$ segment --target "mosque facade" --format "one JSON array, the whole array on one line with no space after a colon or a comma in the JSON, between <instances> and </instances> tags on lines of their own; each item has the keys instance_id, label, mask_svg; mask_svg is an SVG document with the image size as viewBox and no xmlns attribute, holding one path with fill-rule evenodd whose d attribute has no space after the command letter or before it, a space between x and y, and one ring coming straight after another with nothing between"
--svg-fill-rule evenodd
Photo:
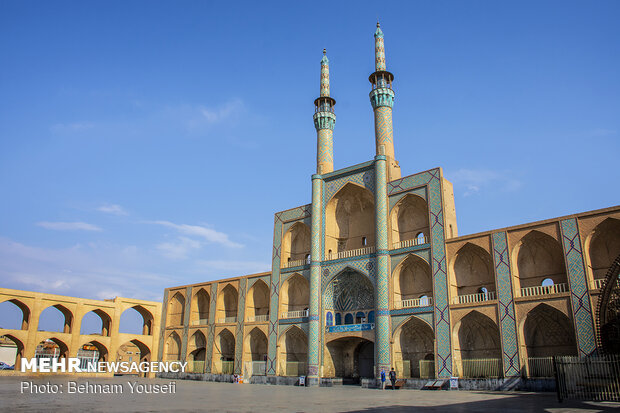
<instances>
[{"instance_id":1,"label":"mosque facade","mask_svg":"<svg viewBox=\"0 0 620 413\"><path fill-rule=\"evenodd\" d=\"M444 177L441 167L402 177L394 148L392 114L395 92L392 86L394 75L387 70L383 34L378 24L375 34L375 72L370 75L370 101L374 116L376 153L372 160L339 170L333 169L333 132L336 121L335 100L330 96L329 63L325 53L321 61L320 95L315 101L314 123L317 133L317 171L312 177L312 203L275 213L271 272L169 288L164 293L158 360L188 360L190 373L220 376L235 374L269 383L279 377L305 377L308 384L319 384L326 380L356 382L395 368L398 378L411 379L550 377L552 356L593 354L597 349L596 305L607 270L620 253L620 206L463 236L458 235L452 184Z\"/></svg>"}]
</instances>

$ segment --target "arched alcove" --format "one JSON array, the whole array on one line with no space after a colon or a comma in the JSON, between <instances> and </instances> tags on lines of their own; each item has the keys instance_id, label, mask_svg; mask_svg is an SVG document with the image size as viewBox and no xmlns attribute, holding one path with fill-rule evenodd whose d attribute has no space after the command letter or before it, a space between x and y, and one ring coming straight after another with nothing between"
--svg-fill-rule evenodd
<instances>
[{"instance_id":1,"label":"arched alcove","mask_svg":"<svg viewBox=\"0 0 620 413\"><path fill-rule=\"evenodd\" d=\"M94 340L93 341L82 344L78 350L76 356L80 361L80 368L84 370L90 369L93 371L97 371L96 363L106 361L108 361L108 350L106 346L98 341Z\"/></svg>"},{"instance_id":2,"label":"arched alcove","mask_svg":"<svg viewBox=\"0 0 620 413\"><path fill-rule=\"evenodd\" d=\"M100 309L96 309L87 313L82 317L80 327L80 334L85 335L100 335L106 337L110 336L111 318L108 313Z\"/></svg>"},{"instance_id":3,"label":"arched alcove","mask_svg":"<svg viewBox=\"0 0 620 413\"><path fill-rule=\"evenodd\" d=\"M266 361L268 350L268 339L262 330L257 327L255 327L247 334L244 340L244 361L261 362Z\"/></svg>"},{"instance_id":4,"label":"arched alcove","mask_svg":"<svg viewBox=\"0 0 620 413\"><path fill-rule=\"evenodd\" d=\"M0 313L3 316L1 328L19 330L27 330L30 319L30 310L28 306L19 300L15 299L11 299L0 303Z\"/></svg>"},{"instance_id":5,"label":"arched alcove","mask_svg":"<svg viewBox=\"0 0 620 413\"><path fill-rule=\"evenodd\" d=\"M528 358L535 357L548 357L566 355L577 355L577 349L573 324L567 316L558 310L546 304L542 303L537 306L528 312L523 327L523 334Z\"/></svg>"},{"instance_id":6,"label":"arched alcove","mask_svg":"<svg viewBox=\"0 0 620 413\"><path fill-rule=\"evenodd\" d=\"M541 286L543 281L547 278L553 279L554 284L566 284L567 280L563 253L562 248L559 242L550 236L539 231L533 230L523 237L516 247L518 252L517 257L517 271L515 282L515 286L519 289L530 287Z\"/></svg>"},{"instance_id":7,"label":"arched alcove","mask_svg":"<svg viewBox=\"0 0 620 413\"><path fill-rule=\"evenodd\" d=\"M398 377L430 378L434 378L434 333L432 328L425 322L416 317L411 317L408 321L399 326L395 332L393 337L394 341L393 347L394 353L394 360Z\"/></svg>"},{"instance_id":8,"label":"arched alcove","mask_svg":"<svg viewBox=\"0 0 620 413\"><path fill-rule=\"evenodd\" d=\"M35 350L35 358L40 359L65 359L69 357L69 352L68 345L63 341L55 337L54 337L43 340L37 346Z\"/></svg>"},{"instance_id":9,"label":"arched alcove","mask_svg":"<svg viewBox=\"0 0 620 413\"><path fill-rule=\"evenodd\" d=\"M38 331L48 331L66 333L72 333L73 313L63 305L57 304L49 307L42 311L39 318Z\"/></svg>"},{"instance_id":10,"label":"arched alcove","mask_svg":"<svg viewBox=\"0 0 620 413\"><path fill-rule=\"evenodd\" d=\"M200 373L204 372L205 368L204 364L206 359L206 340L205 336L201 330L196 330L191 336L188 342L187 351L188 354L187 359L189 368L191 372Z\"/></svg>"},{"instance_id":11,"label":"arched alcove","mask_svg":"<svg viewBox=\"0 0 620 413\"><path fill-rule=\"evenodd\" d=\"M6 357L5 361L9 364L14 366L15 370L19 370L21 366L21 360L24 355L24 346L23 342L11 334L4 335L5 339L13 343L14 347L12 358L11 361L11 350L5 347L5 357Z\"/></svg>"},{"instance_id":12,"label":"arched alcove","mask_svg":"<svg viewBox=\"0 0 620 413\"><path fill-rule=\"evenodd\" d=\"M591 271L592 280L603 280L607 272L615 259L620 253L620 220L612 218L607 218L596 227L592 233L589 244L589 256Z\"/></svg>"},{"instance_id":13,"label":"arched alcove","mask_svg":"<svg viewBox=\"0 0 620 413\"><path fill-rule=\"evenodd\" d=\"M234 369L235 351L235 337L228 329L224 329L215 337L213 349L213 363L212 371L216 374L232 374Z\"/></svg>"},{"instance_id":14,"label":"arched alcove","mask_svg":"<svg viewBox=\"0 0 620 413\"><path fill-rule=\"evenodd\" d=\"M462 377L476 378L493 377L498 377L502 375L501 360L501 343L499 329L496 323L487 316L477 311L471 311L456 324L454 328L457 331L455 347L455 358L460 367L459 372Z\"/></svg>"},{"instance_id":15,"label":"arched alcove","mask_svg":"<svg viewBox=\"0 0 620 413\"><path fill-rule=\"evenodd\" d=\"M348 183L339 190L326 205L325 222L325 252L330 250L334 253L366 247L375 245L375 222L374 195L366 189L352 183Z\"/></svg>"},{"instance_id":16,"label":"arched alcove","mask_svg":"<svg viewBox=\"0 0 620 413\"><path fill-rule=\"evenodd\" d=\"M493 262L489 253L481 247L470 243L467 243L459 249L454 260L452 275L453 291L453 296L468 296L481 294L481 299L468 301L485 301L490 298L488 293L494 293L496 290Z\"/></svg>"},{"instance_id":17,"label":"arched alcove","mask_svg":"<svg viewBox=\"0 0 620 413\"><path fill-rule=\"evenodd\" d=\"M221 323L228 322L236 322L238 307L238 293L236 288L232 284L227 284L218 295L217 300L217 307L216 314L217 322Z\"/></svg>"},{"instance_id":18,"label":"arched alcove","mask_svg":"<svg viewBox=\"0 0 620 413\"><path fill-rule=\"evenodd\" d=\"M309 308L309 284L306 278L299 274L295 273L287 278L281 286L279 298L279 306L280 318L292 318L301 316L303 311ZM299 315L295 314L299 311Z\"/></svg>"},{"instance_id":19,"label":"arched alcove","mask_svg":"<svg viewBox=\"0 0 620 413\"><path fill-rule=\"evenodd\" d=\"M124 310L120 319L119 332L123 333L141 335L152 335L152 330L154 318L152 313L141 305L137 305Z\"/></svg>"},{"instance_id":20,"label":"arched alcove","mask_svg":"<svg viewBox=\"0 0 620 413\"><path fill-rule=\"evenodd\" d=\"M310 253L311 232L309 227L305 224L301 222L297 222L288 229L283 237L281 259L283 263L291 261L305 260Z\"/></svg>"},{"instance_id":21,"label":"arched alcove","mask_svg":"<svg viewBox=\"0 0 620 413\"><path fill-rule=\"evenodd\" d=\"M176 292L169 300L167 318L167 326L181 326L184 324L185 310L185 299L184 295L180 292Z\"/></svg>"},{"instance_id":22,"label":"arched alcove","mask_svg":"<svg viewBox=\"0 0 620 413\"><path fill-rule=\"evenodd\" d=\"M423 241L428 240L430 234L428 206L426 201L417 195L407 194L394 206L390 214L392 242L395 244L403 241L416 239L421 235L424 239L419 239L417 243L424 243Z\"/></svg>"},{"instance_id":23,"label":"arched alcove","mask_svg":"<svg viewBox=\"0 0 620 413\"><path fill-rule=\"evenodd\" d=\"M327 291L331 291L331 295L326 295L324 299L325 307L343 315L345 324L355 324L357 312L365 319L365 314L374 308L374 288L371 281L363 274L351 268L346 268L334 277L330 282Z\"/></svg>"},{"instance_id":24,"label":"arched alcove","mask_svg":"<svg viewBox=\"0 0 620 413\"><path fill-rule=\"evenodd\" d=\"M297 326L292 326L280 335L278 349L278 366L280 376L298 376L306 374L306 366L307 360L308 342L306 334Z\"/></svg>"},{"instance_id":25,"label":"arched alcove","mask_svg":"<svg viewBox=\"0 0 620 413\"><path fill-rule=\"evenodd\" d=\"M204 288L200 288L194 295L192 301L191 309L190 322L193 325L204 325L208 324L209 315L210 307L210 295Z\"/></svg>"},{"instance_id":26,"label":"arched alcove","mask_svg":"<svg viewBox=\"0 0 620 413\"><path fill-rule=\"evenodd\" d=\"M182 342L180 337L177 332L173 331L168 335L164 344L164 361L177 361L181 359L181 352Z\"/></svg>"},{"instance_id":27,"label":"arched alcove","mask_svg":"<svg viewBox=\"0 0 620 413\"><path fill-rule=\"evenodd\" d=\"M429 305L430 299L423 303L407 302L409 300L419 299L423 297L433 297L433 291L431 271L429 264L421 258L415 255L409 255L403 262L396 267L393 273L393 282L394 300L396 308L423 305Z\"/></svg>"},{"instance_id":28,"label":"arched alcove","mask_svg":"<svg viewBox=\"0 0 620 413\"><path fill-rule=\"evenodd\" d=\"M262 280L257 280L250 289L246 297L246 320L251 321L267 321L267 317L269 313L270 301L270 290L266 283Z\"/></svg>"},{"instance_id":29,"label":"arched alcove","mask_svg":"<svg viewBox=\"0 0 620 413\"><path fill-rule=\"evenodd\" d=\"M135 362L139 363L142 362L150 362L151 358L151 351L149 347L145 344L139 340L135 339L121 344L119 347L116 354L116 361ZM140 373L140 377L145 377L147 373ZM166 353L164 350L164 360L167 361L166 357Z\"/></svg>"}]
</instances>

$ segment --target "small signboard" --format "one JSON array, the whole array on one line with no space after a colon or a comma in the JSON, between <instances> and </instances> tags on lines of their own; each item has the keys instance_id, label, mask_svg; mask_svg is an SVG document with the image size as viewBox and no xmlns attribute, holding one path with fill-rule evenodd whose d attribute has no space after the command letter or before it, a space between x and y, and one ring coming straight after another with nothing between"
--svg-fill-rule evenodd
<instances>
[{"instance_id":1,"label":"small signboard","mask_svg":"<svg viewBox=\"0 0 620 413\"><path fill-rule=\"evenodd\" d=\"M451 377L450 380L450 389L453 390L458 390L458 377Z\"/></svg>"},{"instance_id":2,"label":"small signboard","mask_svg":"<svg viewBox=\"0 0 620 413\"><path fill-rule=\"evenodd\" d=\"M305 386L305 376L300 376L299 379L299 386Z\"/></svg>"}]
</instances>

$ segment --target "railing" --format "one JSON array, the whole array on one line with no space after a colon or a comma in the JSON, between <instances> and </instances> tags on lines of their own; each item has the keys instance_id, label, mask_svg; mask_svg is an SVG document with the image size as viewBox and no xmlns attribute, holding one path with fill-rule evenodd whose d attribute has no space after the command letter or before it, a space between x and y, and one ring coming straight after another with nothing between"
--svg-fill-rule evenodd
<instances>
[{"instance_id":1,"label":"railing","mask_svg":"<svg viewBox=\"0 0 620 413\"><path fill-rule=\"evenodd\" d=\"M396 361L395 363L396 365L396 369L397 377L406 379L411 378L411 361L409 360L404 360L400 361Z\"/></svg>"},{"instance_id":2,"label":"railing","mask_svg":"<svg viewBox=\"0 0 620 413\"><path fill-rule=\"evenodd\" d=\"M599 278L594 280L595 289L602 289L604 284L605 278Z\"/></svg>"},{"instance_id":3,"label":"railing","mask_svg":"<svg viewBox=\"0 0 620 413\"><path fill-rule=\"evenodd\" d=\"M251 363L251 375L254 376L262 376L266 375L266 361L254 361L252 362Z\"/></svg>"},{"instance_id":4,"label":"railing","mask_svg":"<svg viewBox=\"0 0 620 413\"><path fill-rule=\"evenodd\" d=\"M297 318L308 317L308 310L302 310L300 311L291 311L282 313L280 318Z\"/></svg>"},{"instance_id":5,"label":"railing","mask_svg":"<svg viewBox=\"0 0 620 413\"><path fill-rule=\"evenodd\" d=\"M281 268L288 268L306 265L311 263L309 258L306 259L294 260L293 260L282 263Z\"/></svg>"},{"instance_id":6,"label":"railing","mask_svg":"<svg viewBox=\"0 0 620 413\"><path fill-rule=\"evenodd\" d=\"M463 295L458 296L453 298L453 304L465 304L482 302L496 299L496 292L488 292L486 293L482 293Z\"/></svg>"},{"instance_id":7,"label":"railing","mask_svg":"<svg viewBox=\"0 0 620 413\"><path fill-rule=\"evenodd\" d=\"M269 320L269 315L258 315L256 316L249 316L247 319L248 322L265 322Z\"/></svg>"},{"instance_id":8,"label":"railing","mask_svg":"<svg viewBox=\"0 0 620 413\"><path fill-rule=\"evenodd\" d=\"M502 376L501 359L463 359L462 362L461 377L466 378L497 378Z\"/></svg>"},{"instance_id":9,"label":"railing","mask_svg":"<svg viewBox=\"0 0 620 413\"><path fill-rule=\"evenodd\" d=\"M214 374L233 374L234 370L234 361L217 361L215 364Z\"/></svg>"},{"instance_id":10,"label":"railing","mask_svg":"<svg viewBox=\"0 0 620 413\"><path fill-rule=\"evenodd\" d=\"M191 362L188 362L187 369L186 371L190 373L204 373L205 369L205 361L195 361Z\"/></svg>"},{"instance_id":11,"label":"railing","mask_svg":"<svg viewBox=\"0 0 620 413\"><path fill-rule=\"evenodd\" d=\"M528 371L528 377L535 378L547 378L554 377L553 361L553 357L530 357L527 359Z\"/></svg>"},{"instance_id":12,"label":"railing","mask_svg":"<svg viewBox=\"0 0 620 413\"><path fill-rule=\"evenodd\" d=\"M420 245L428 243L428 241L426 237L424 235L424 237L405 240L393 243L393 248L391 249L397 249Z\"/></svg>"},{"instance_id":13,"label":"railing","mask_svg":"<svg viewBox=\"0 0 620 413\"><path fill-rule=\"evenodd\" d=\"M398 309L407 308L420 307L424 307L432 305L432 297L423 297L425 298L409 299L395 302L395 308Z\"/></svg>"},{"instance_id":14,"label":"railing","mask_svg":"<svg viewBox=\"0 0 620 413\"><path fill-rule=\"evenodd\" d=\"M306 363L304 362L292 362L288 361L285 363L283 375L288 376L301 376L306 374Z\"/></svg>"},{"instance_id":15,"label":"railing","mask_svg":"<svg viewBox=\"0 0 620 413\"><path fill-rule=\"evenodd\" d=\"M192 325L206 325L208 324L208 320L206 317L205 319L201 319L195 320L192 321Z\"/></svg>"},{"instance_id":16,"label":"railing","mask_svg":"<svg viewBox=\"0 0 620 413\"><path fill-rule=\"evenodd\" d=\"M563 283L555 284L547 286L541 286L525 287L520 289L521 297L551 295L567 292L567 284Z\"/></svg>"},{"instance_id":17,"label":"railing","mask_svg":"<svg viewBox=\"0 0 620 413\"><path fill-rule=\"evenodd\" d=\"M232 316L230 317L226 317L218 319L218 323L236 323L237 319L237 317L236 316Z\"/></svg>"},{"instance_id":18,"label":"railing","mask_svg":"<svg viewBox=\"0 0 620 413\"><path fill-rule=\"evenodd\" d=\"M335 253L331 253L327 254L327 260L331 260L358 256L370 254L375 252L375 246L369 246L363 248L343 251Z\"/></svg>"},{"instance_id":19,"label":"railing","mask_svg":"<svg viewBox=\"0 0 620 413\"><path fill-rule=\"evenodd\" d=\"M604 401L620 401L620 357L616 355L609 355L605 356L590 356L586 357L564 356L555 357L554 363L557 374L557 382L556 386L559 400L566 399L574 399Z\"/></svg>"},{"instance_id":20,"label":"railing","mask_svg":"<svg viewBox=\"0 0 620 413\"><path fill-rule=\"evenodd\" d=\"M433 360L419 360L419 366L420 378L426 379L435 378L435 361Z\"/></svg>"}]
</instances>

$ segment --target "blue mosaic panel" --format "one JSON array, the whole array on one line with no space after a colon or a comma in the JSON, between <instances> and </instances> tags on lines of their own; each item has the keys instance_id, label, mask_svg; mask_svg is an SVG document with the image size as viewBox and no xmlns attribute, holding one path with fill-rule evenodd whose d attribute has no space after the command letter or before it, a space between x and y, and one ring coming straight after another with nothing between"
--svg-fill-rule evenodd
<instances>
[{"instance_id":1,"label":"blue mosaic panel","mask_svg":"<svg viewBox=\"0 0 620 413\"><path fill-rule=\"evenodd\" d=\"M213 347L214 339L216 306L217 298L217 289L218 283L211 284L209 310L209 317L208 324L207 339L205 371L207 373L211 373Z\"/></svg>"},{"instance_id":2,"label":"blue mosaic panel","mask_svg":"<svg viewBox=\"0 0 620 413\"><path fill-rule=\"evenodd\" d=\"M367 276L374 285L375 283L375 268L376 266L370 256L364 256L360 257L355 257L332 261L329 264L323 265L321 274L322 278L321 282L324 290L328 287L334 277L341 273L344 269L349 268Z\"/></svg>"},{"instance_id":3,"label":"blue mosaic panel","mask_svg":"<svg viewBox=\"0 0 620 413\"><path fill-rule=\"evenodd\" d=\"M186 287L185 295L186 299L184 312L183 329L182 338L180 360L185 361L186 359L187 347L188 343L188 339L189 321L191 313L192 290L191 286Z\"/></svg>"},{"instance_id":4,"label":"blue mosaic panel","mask_svg":"<svg viewBox=\"0 0 620 413\"><path fill-rule=\"evenodd\" d=\"M276 213L274 219L274 232L272 262L272 270L270 288L270 314L268 332L268 354L266 375L275 375L276 371L278 328L278 311L279 299L280 277L281 253L281 245L283 233L283 226L293 221L303 221L311 216L311 204L307 204L299 207Z\"/></svg>"},{"instance_id":5,"label":"blue mosaic panel","mask_svg":"<svg viewBox=\"0 0 620 413\"><path fill-rule=\"evenodd\" d=\"M515 308L513 298L512 283L512 279L510 267L510 257L505 232L499 232L492 235L493 254L497 291L499 314L499 324L501 335L503 354L503 359L504 377L510 377L519 376L520 372L516 326Z\"/></svg>"},{"instance_id":6,"label":"blue mosaic panel","mask_svg":"<svg viewBox=\"0 0 620 413\"><path fill-rule=\"evenodd\" d=\"M247 278L241 278L239 283L238 300L237 320L236 331L235 357L234 370L235 374L242 374L243 372L242 365L244 329L245 309L246 286L247 282Z\"/></svg>"},{"instance_id":7,"label":"blue mosaic panel","mask_svg":"<svg viewBox=\"0 0 620 413\"><path fill-rule=\"evenodd\" d=\"M588 294L587 281L584 264L583 253L576 219L572 218L561 221L561 228L563 245L570 288L574 323L577 335L577 342L580 355L589 355L595 351L596 347L596 342L589 295Z\"/></svg>"},{"instance_id":8,"label":"blue mosaic panel","mask_svg":"<svg viewBox=\"0 0 620 413\"><path fill-rule=\"evenodd\" d=\"M390 182L387 187L389 197L427 184L428 192L429 218L431 242L432 269L435 305L434 322L435 322L437 375L438 378L449 378L452 374L451 339L450 323L448 305L448 294L447 267L445 251L444 218L442 204L442 190L440 169L436 168Z\"/></svg>"},{"instance_id":9,"label":"blue mosaic panel","mask_svg":"<svg viewBox=\"0 0 620 413\"><path fill-rule=\"evenodd\" d=\"M158 353L157 357L159 362L163 360L163 352L165 341L165 337L164 339L165 334L166 320L168 308L168 290L164 290L164 294L162 306L162 311L160 327L159 344Z\"/></svg>"},{"instance_id":10,"label":"blue mosaic panel","mask_svg":"<svg viewBox=\"0 0 620 413\"><path fill-rule=\"evenodd\" d=\"M332 333L349 332L366 331L373 330L375 327L373 323L364 323L360 324L352 324L346 325L328 326L328 332Z\"/></svg>"},{"instance_id":11,"label":"blue mosaic panel","mask_svg":"<svg viewBox=\"0 0 620 413\"><path fill-rule=\"evenodd\" d=\"M318 376L319 371L320 351L320 344L321 340L319 315L321 311L320 299L321 287L321 264L323 237L322 227L323 215L323 182L318 175L314 175L312 181L312 217L311 240L311 259L310 278L309 311L308 362L308 376Z\"/></svg>"}]
</instances>

